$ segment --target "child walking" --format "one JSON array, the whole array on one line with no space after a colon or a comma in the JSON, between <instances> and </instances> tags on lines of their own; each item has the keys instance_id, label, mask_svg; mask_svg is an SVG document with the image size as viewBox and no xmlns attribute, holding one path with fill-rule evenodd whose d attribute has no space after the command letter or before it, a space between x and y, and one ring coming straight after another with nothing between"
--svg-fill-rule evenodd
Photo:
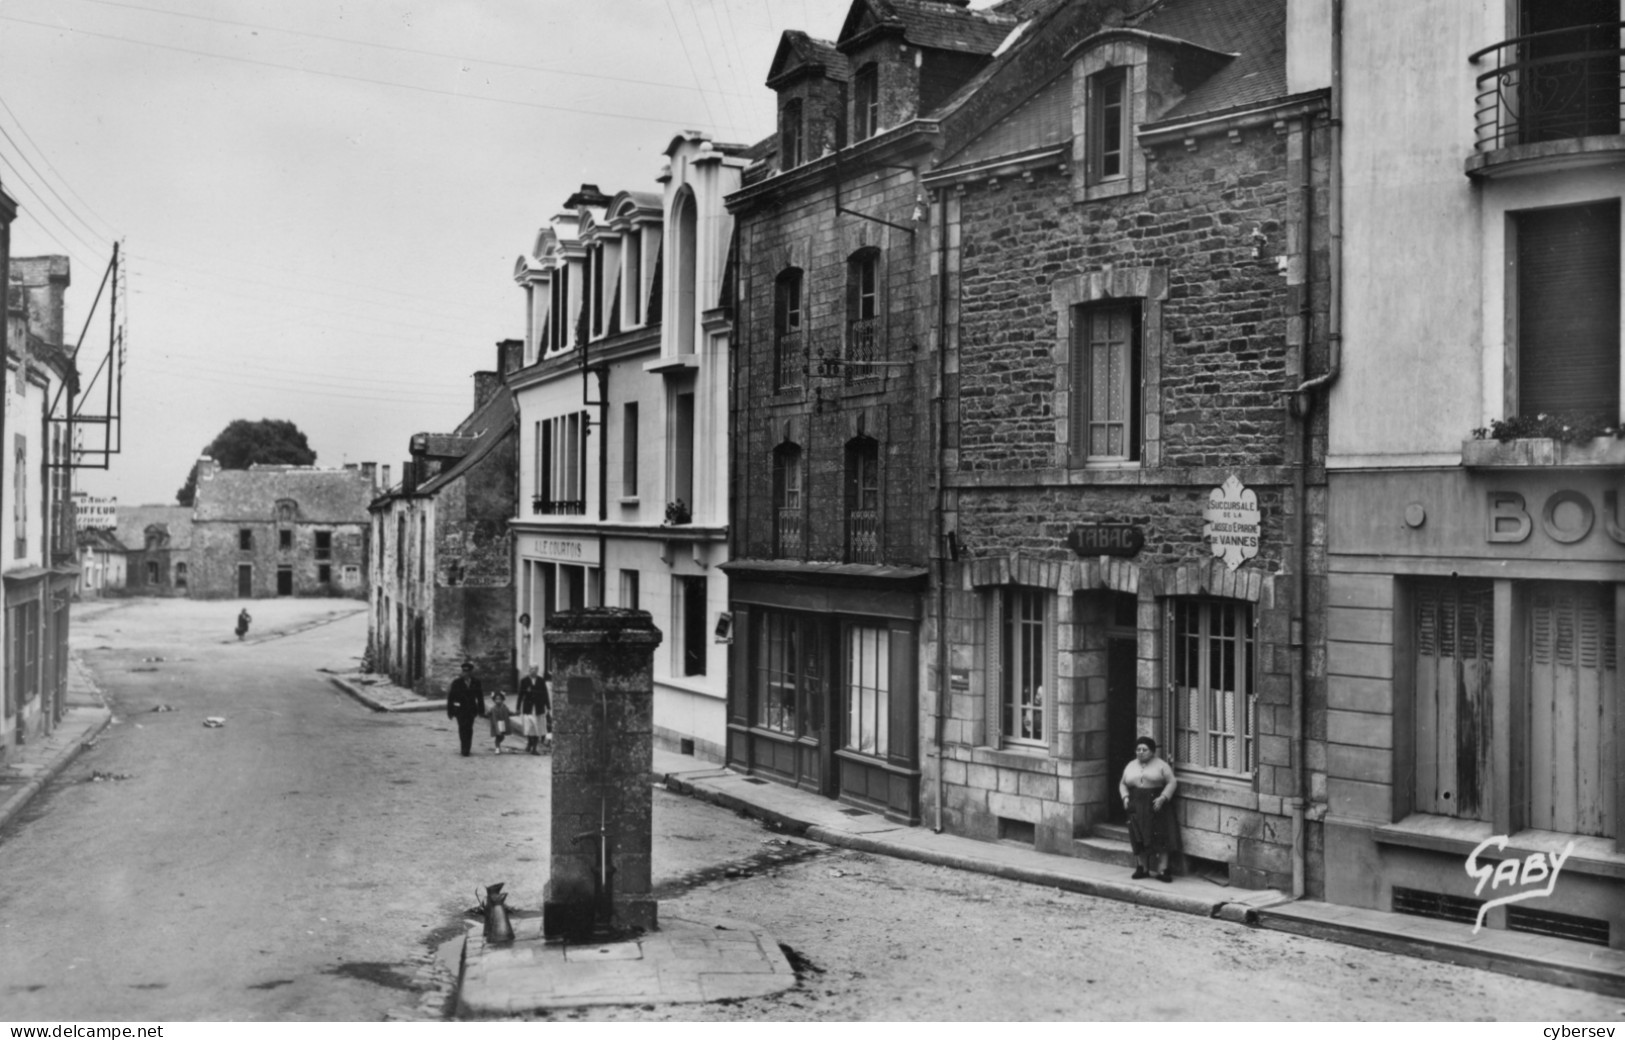
<instances>
[{"instance_id":1,"label":"child walking","mask_svg":"<svg viewBox=\"0 0 1625 1040\"><path fill-rule=\"evenodd\" d=\"M493 740L493 753L502 754L502 742L507 734L508 721L512 714L505 702L505 695L500 691L495 691L492 695L493 702L489 714L490 727Z\"/></svg>"}]
</instances>

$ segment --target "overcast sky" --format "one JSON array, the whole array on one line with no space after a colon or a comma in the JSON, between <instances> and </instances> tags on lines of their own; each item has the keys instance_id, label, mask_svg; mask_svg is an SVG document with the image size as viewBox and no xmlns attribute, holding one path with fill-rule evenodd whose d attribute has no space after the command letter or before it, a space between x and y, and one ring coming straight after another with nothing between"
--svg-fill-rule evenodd
<instances>
[{"instance_id":1,"label":"overcast sky","mask_svg":"<svg viewBox=\"0 0 1625 1040\"><path fill-rule=\"evenodd\" d=\"M704 129L720 140L751 142L773 132L773 95L762 85L780 33L792 27L833 39L850 0L366 0L0 0L0 183L21 205L13 230L13 256L67 253L72 262L67 338L77 340L113 246L121 241L128 272L123 448L108 470L80 470L78 488L129 504L172 501L198 452L232 419L287 418L306 432L322 466L373 460L400 468L412 432L451 429L472 406L472 372L493 367L497 340L524 335L522 295L511 279L514 261L578 184L652 192L665 145L682 128ZM107 348L106 300L86 334L80 366L86 378Z\"/></svg>"}]
</instances>

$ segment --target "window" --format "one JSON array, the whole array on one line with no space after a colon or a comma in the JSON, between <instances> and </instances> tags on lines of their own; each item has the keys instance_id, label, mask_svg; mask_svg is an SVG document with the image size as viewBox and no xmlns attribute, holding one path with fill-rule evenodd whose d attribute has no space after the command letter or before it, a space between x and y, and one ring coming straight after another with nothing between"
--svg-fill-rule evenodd
<instances>
[{"instance_id":1,"label":"window","mask_svg":"<svg viewBox=\"0 0 1625 1040\"><path fill-rule=\"evenodd\" d=\"M815 620L804 615L778 611L766 611L756 615L755 662L757 680L754 722L757 726L790 736L817 735L822 726L821 699L826 656L824 630Z\"/></svg>"},{"instance_id":2,"label":"window","mask_svg":"<svg viewBox=\"0 0 1625 1040\"><path fill-rule=\"evenodd\" d=\"M1137 304L1078 307L1073 325L1071 406L1072 446L1075 457L1088 461L1132 462L1140 459L1141 435L1141 388L1140 308Z\"/></svg>"},{"instance_id":3,"label":"window","mask_svg":"<svg viewBox=\"0 0 1625 1040\"><path fill-rule=\"evenodd\" d=\"M803 272L798 268L789 268L782 272L775 281L775 385L780 390L801 386L803 381Z\"/></svg>"},{"instance_id":4,"label":"window","mask_svg":"<svg viewBox=\"0 0 1625 1040\"><path fill-rule=\"evenodd\" d=\"M545 421L542 425L542 468L540 485L542 497L537 512L579 515L585 512L582 450L582 413L573 413Z\"/></svg>"},{"instance_id":5,"label":"window","mask_svg":"<svg viewBox=\"0 0 1625 1040\"><path fill-rule=\"evenodd\" d=\"M145 562L146 582L149 585L155 585L159 584L159 565L157 561L149 560Z\"/></svg>"},{"instance_id":6,"label":"window","mask_svg":"<svg viewBox=\"0 0 1625 1040\"><path fill-rule=\"evenodd\" d=\"M27 493L27 457L26 436L17 433L14 442L14 464L13 469L14 497L14 556L20 558L27 555L27 532L29 508Z\"/></svg>"},{"instance_id":7,"label":"window","mask_svg":"<svg viewBox=\"0 0 1625 1040\"><path fill-rule=\"evenodd\" d=\"M639 571L630 569L622 569L620 573L620 590L619 603L622 608L634 610L640 609L639 585L640 581Z\"/></svg>"},{"instance_id":8,"label":"window","mask_svg":"<svg viewBox=\"0 0 1625 1040\"><path fill-rule=\"evenodd\" d=\"M1047 618L1048 592L1038 589L1014 587L1002 591L997 598L995 628L990 665L1000 702L1000 724L1004 744L1045 747L1047 740L1048 700L1046 682L1049 636Z\"/></svg>"},{"instance_id":9,"label":"window","mask_svg":"<svg viewBox=\"0 0 1625 1040\"><path fill-rule=\"evenodd\" d=\"M407 535L407 522L405 516L397 517L397 524L395 546L396 577L398 582L404 581L405 574L406 556L408 550Z\"/></svg>"},{"instance_id":10,"label":"window","mask_svg":"<svg viewBox=\"0 0 1625 1040\"><path fill-rule=\"evenodd\" d=\"M682 676L706 675L707 670L708 638L707 619L707 579L703 576L675 576L673 580L674 602L673 606L674 626L682 634L676 648L678 657L676 662L678 674Z\"/></svg>"},{"instance_id":11,"label":"window","mask_svg":"<svg viewBox=\"0 0 1625 1040\"><path fill-rule=\"evenodd\" d=\"M698 241L697 204L692 190L685 186L674 203L675 219L674 283L676 309L671 317L675 325L674 349L678 355L689 355L695 353Z\"/></svg>"},{"instance_id":12,"label":"window","mask_svg":"<svg viewBox=\"0 0 1625 1040\"><path fill-rule=\"evenodd\" d=\"M417 578L421 582L425 579L427 554L426 545L427 517L420 515L417 522L418 531Z\"/></svg>"},{"instance_id":13,"label":"window","mask_svg":"<svg viewBox=\"0 0 1625 1040\"><path fill-rule=\"evenodd\" d=\"M284 550L291 550L293 547L293 531L286 529L281 529L278 531L279 549Z\"/></svg>"},{"instance_id":14,"label":"window","mask_svg":"<svg viewBox=\"0 0 1625 1040\"><path fill-rule=\"evenodd\" d=\"M604 329L604 312L606 308L604 301L605 288L604 283L604 246L598 245L592 248L590 256L589 283L588 290L591 309L591 333L593 337L602 336Z\"/></svg>"},{"instance_id":15,"label":"window","mask_svg":"<svg viewBox=\"0 0 1625 1040\"><path fill-rule=\"evenodd\" d=\"M774 554L779 557L797 557L801 555L803 544L802 472L802 454L798 445L784 444L774 452L774 489L775 523Z\"/></svg>"},{"instance_id":16,"label":"window","mask_svg":"<svg viewBox=\"0 0 1625 1040\"><path fill-rule=\"evenodd\" d=\"M864 140L878 133L880 116L879 99L879 79L877 66L870 64L857 71L853 81L853 142Z\"/></svg>"},{"instance_id":17,"label":"window","mask_svg":"<svg viewBox=\"0 0 1625 1040\"><path fill-rule=\"evenodd\" d=\"M846 474L847 562L875 564L880 562L879 459L878 444L873 438L855 438L848 445Z\"/></svg>"},{"instance_id":18,"label":"window","mask_svg":"<svg viewBox=\"0 0 1625 1040\"><path fill-rule=\"evenodd\" d=\"M638 497L638 458L639 442L638 431L639 407L636 402L628 402L623 405L622 430L622 496L633 498Z\"/></svg>"},{"instance_id":19,"label":"window","mask_svg":"<svg viewBox=\"0 0 1625 1040\"><path fill-rule=\"evenodd\" d=\"M889 726L890 634L885 628L854 625L847 629L847 729L843 746L851 751L883 757L889 753Z\"/></svg>"},{"instance_id":20,"label":"window","mask_svg":"<svg viewBox=\"0 0 1625 1040\"><path fill-rule=\"evenodd\" d=\"M332 580L332 565L324 563L317 566L317 579L320 584L330 584Z\"/></svg>"},{"instance_id":21,"label":"window","mask_svg":"<svg viewBox=\"0 0 1625 1040\"><path fill-rule=\"evenodd\" d=\"M332 555L332 531L315 531L314 536L314 558L318 560L330 560Z\"/></svg>"},{"instance_id":22,"label":"window","mask_svg":"<svg viewBox=\"0 0 1625 1040\"><path fill-rule=\"evenodd\" d=\"M17 605L8 611L7 636L9 641L7 658L6 713L8 717L15 713L16 708L37 695L40 681L38 655L39 643L40 603L34 601Z\"/></svg>"},{"instance_id":23,"label":"window","mask_svg":"<svg viewBox=\"0 0 1625 1040\"><path fill-rule=\"evenodd\" d=\"M1125 176L1129 120L1127 112L1127 69L1112 68L1092 76L1089 81L1089 167L1091 180L1098 182Z\"/></svg>"},{"instance_id":24,"label":"window","mask_svg":"<svg viewBox=\"0 0 1625 1040\"><path fill-rule=\"evenodd\" d=\"M238 534L239 551L249 551L253 549L254 545L253 533L252 529L244 528L240 528Z\"/></svg>"},{"instance_id":25,"label":"window","mask_svg":"<svg viewBox=\"0 0 1625 1040\"><path fill-rule=\"evenodd\" d=\"M1174 704L1175 762L1214 771L1247 774L1255 769L1254 639L1250 604L1233 601L1186 599L1173 601L1172 681Z\"/></svg>"},{"instance_id":26,"label":"window","mask_svg":"<svg viewBox=\"0 0 1625 1040\"><path fill-rule=\"evenodd\" d=\"M1620 752L1613 739L1621 706L1613 585L1551 581L1527 586L1523 598L1527 621L1527 709L1529 713L1528 817L1524 824L1532 829L1614 838L1620 835L1619 807L1609 795L1620 769Z\"/></svg>"},{"instance_id":27,"label":"window","mask_svg":"<svg viewBox=\"0 0 1625 1040\"><path fill-rule=\"evenodd\" d=\"M781 112L780 170L790 170L804 163L805 140L804 135L803 106L801 99L791 99L784 106Z\"/></svg>"},{"instance_id":28,"label":"window","mask_svg":"<svg viewBox=\"0 0 1625 1040\"><path fill-rule=\"evenodd\" d=\"M1528 37L1519 45L1518 66L1509 77L1517 86L1517 117L1523 143L1619 133L1621 112L1620 41L1621 10L1619 0L1525 0L1520 6L1520 37Z\"/></svg>"},{"instance_id":29,"label":"window","mask_svg":"<svg viewBox=\"0 0 1625 1040\"><path fill-rule=\"evenodd\" d=\"M1517 371L1516 414L1532 416L1545 412L1604 413L1611 421L1620 418L1620 202L1614 201L1517 213Z\"/></svg>"},{"instance_id":30,"label":"window","mask_svg":"<svg viewBox=\"0 0 1625 1040\"><path fill-rule=\"evenodd\" d=\"M642 294L643 290L642 253L642 230L634 226L626 234L624 239L622 284L626 287L622 293L624 319L626 327L636 327L642 323Z\"/></svg>"},{"instance_id":31,"label":"window","mask_svg":"<svg viewBox=\"0 0 1625 1040\"><path fill-rule=\"evenodd\" d=\"M673 428L671 481L671 500L683 503L688 509L691 517L696 513L694 495L695 401L694 391L676 393L673 398L672 424Z\"/></svg>"},{"instance_id":32,"label":"window","mask_svg":"<svg viewBox=\"0 0 1625 1040\"><path fill-rule=\"evenodd\" d=\"M1415 649L1412 668L1415 764L1414 768L1413 807L1417 812L1488 821L1492 818L1490 756L1491 676L1494 646L1493 584L1487 581L1444 581L1417 584L1412 595L1412 637Z\"/></svg>"},{"instance_id":33,"label":"window","mask_svg":"<svg viewBox=\"0 0 1625 1040\"><path fill-rule=\"evenodd\" d=\"M187 587L188 581L188 568L186 562L176 562L174 570L174 583L176 588L183 589Z\"/></svg>"},{"instance_id":34,"label":"window","mask_svg":"<svg viewBox=\"0 0 1625 1040\"><path fill-rule=\"evenodd\" d=\"M877 371L871 363L877 359L882 336L878 289L879 281L879 250L865 249L853 254L848 263L846 380L850 382L873 377Z\"/></svg>"}]
</instances>

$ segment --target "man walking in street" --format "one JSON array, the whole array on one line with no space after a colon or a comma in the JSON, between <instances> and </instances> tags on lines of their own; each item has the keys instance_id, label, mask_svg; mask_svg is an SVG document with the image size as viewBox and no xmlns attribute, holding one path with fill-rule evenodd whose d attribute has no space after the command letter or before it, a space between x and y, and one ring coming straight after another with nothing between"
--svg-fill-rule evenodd
<instances>
[{"instance_id":1,"label":"man walking in street","mask_svg":"<svg viewBox=\"0 0 1625 1040\"><path fill-rule=\"evenodd\" d=\"M472 663L464 661L461 675L450 686L447 701L447 717L456 719L462 756L470 756L474 719L486 715L483 691L479 679L475 676Z\"/></svg>"}]
</instances>

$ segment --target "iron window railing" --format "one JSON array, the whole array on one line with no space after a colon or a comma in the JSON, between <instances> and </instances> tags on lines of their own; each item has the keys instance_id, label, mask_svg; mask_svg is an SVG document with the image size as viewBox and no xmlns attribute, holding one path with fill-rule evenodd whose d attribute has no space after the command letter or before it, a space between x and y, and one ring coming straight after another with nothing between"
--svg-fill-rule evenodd
<instances>
[{"instance_id":1,"label":"iron window railing","mask_svg":"<svg viewBox=\"0 0 1625 1040\"><path fill-rule=\"evenodd\" d=\"M848 326L845 378L848 383L873 378L879 374L879 370L873 363L879 360L879 350L883 337L883 323L879 317L852 320Z\"/></svg>"},{"instance_id":2,"label":"iron window railing","mask_svg":"<svg viewBox=\"0 0 1625 1040\"><path fill-rule=\"evenodd\" d=\"M1625 53L1620 34L1625 23L1604 23L1568 27L1511 38L1476 52L1468 59L1476 66L1489 57L1491 67L1476 77L1475 142L1480 152L1539 142L1620 133L1622 98L1621 58Z\"/></svg>"}]
</instances>

